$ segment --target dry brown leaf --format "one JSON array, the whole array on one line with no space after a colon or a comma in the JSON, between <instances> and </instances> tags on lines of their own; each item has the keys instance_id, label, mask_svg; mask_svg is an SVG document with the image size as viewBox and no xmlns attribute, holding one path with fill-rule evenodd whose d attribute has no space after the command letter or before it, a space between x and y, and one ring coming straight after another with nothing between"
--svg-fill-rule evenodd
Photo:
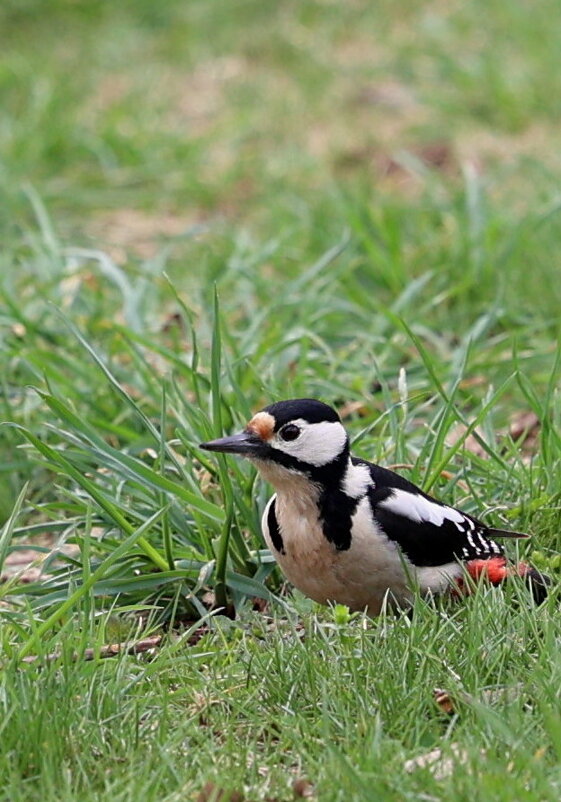
<instances>
[{"instance_id":1,"label":"dry brown leaf","mask_svg":"<svg viewBox=\"0 0 561 802\"><path fill-rule=\"evenodd\" d=\"M433 691L434 698L437 705L441 711L449 715L453 714L455 710L453 702L448 692L443 689L437 688Z\"/></svg>"},{"instance_id":2,"label":"dry brown leaf","mask_svg":"<svg viewBox=\"0 0 561 802\"><path fill-rule=\"evenodd\" d=\"M20 322L17 322L12 325L11 329L13 334L17 337L21 339L26 335L27 330L25 325Z\"/></svg>"},{"instance_id":3,"label":"dry brown leaf","mask_svg":"<svg viewBox=\"0 0 561 802\"><path fill-rule=\"evenodd\" d=\"M468 755L467 751L459 747L458 743L451 743L450 748L451 754L445 754L441 748L436 748L426 753L409 760L404 763L404 770L411 773L419 769L427 768L436 780L442 780L452 775L456 766L467 763Z\"/></svg>"},{"instance_id":4,"label":"dry brown leaf","mask_svg":"<svg viewBox=\"0 0 561 802\"><path fill-rule=\"evenodd\" d=\"M487 385L489 380L485 376L481 375L473 375L465 378L461 380L459 385L461 389L469 389L469 388Z\"/></svg>"},{"instance_id":5,"label":"dry brown leaf","mask_svg":"<svg viewBox=\"0 0 561 802\"><path fill-rule=\"evenodd\" d=\"M197 797L197 802L249 802L240 791L232 791L221 788L211 782L207 782Z\"/></svg>"},{"instance_id":6,"label":"dry brown leaf","mask_svg":"<svg viewBox=\"0 0 561 802\"><path fill-rule=\"evenodd\" d=\"M148 447L141 451L139 455L141 459L147 457L153 460L157 460L159 456L158 452L154 448Z\"/></svg>"},{"instance_id":7,"label":"dry brown leaf","mask_svg":"<svg viewBox=\"0 0 561 802\"><path fill-rule=\"evenodd\" d=\"M210 489L214 486L215 480L212 474L205 468L201 468L196 474L203 496L206 497L209 493Z\"/></svg>"},{"instance_id":8,"label":"dry brown leaf","mask_svg":"<svg viewBox=\"0 0 561 802\"><path fill-rule=\"evenodd\" d=\"M292 790L293 788L294 797L298 799L302 798L309 799L313 797L314 787L311 781L306 778L297 778L293 783Z\"/></svg>"},{"instance_id":9,"label":"dry brown leaf","mask_svg":"<svg viewBox=\"0 0 561 802\"><path fill-rule=\"evenodd\" d=\"M412 470L415 466L410 463L395 463L387 466L390 470L398 471L403 470ZM455 479L455 473L445 470L440 471L440 476L447 480ZM469 492L469 489L466 483L462 480L458 480L457 485L466 492Z\"/></svg>"},{"instance_id":10,"label":"dry brown leaf","mask_svg":"<svg viewBox=\"0 0 561 802\"><path fill-rule=\"evenodd\" d=\"M193 213L178 215L165 211L155 214L132 208L121 208L100 214L93 218L89 225L88 233L96 243L100 243L104 250L115 263L122 264L126 262L129 254L142 258L151 258L158 250L163 240L180 236L202 220L202 215Z\"/></svg>"},{"instance_id":11,"label":"dry brown leaf","mask_svg":"<svg viewBox=\"0 0 561 802\"><path fill-rule=\"evenodd\" d=\"M526 456L533 454L537 451L541 423L537 415L532 411L519 411L511 416L508 432L510 436L518 445Z\"/></svg>"},{"instance_id":12,"label":"dry brown leaf","mask_svg":"<svg viewBox=\"0 0 561 802\"><path fill-rule=\"evenodd\" d=\"M497 687L486 689L481 694L482 700L485 704L490 705L501 703L511 704L517 701L523 693L523 685L519 683L512 686L506 687Z\"/></svg>"},{"instance_id":13,"label":"dry brown leaf","mask_svg":"<svg viewBox=\"0 0 561 802\"><path fill-rule=\"evenodd\" d=\"M52 552L47 554L38 552L32 547L37 546L53 547L54 538L50 532L44 534L35 536L27 542L21 543L21 545L30 547L23 549L15 549L8 554L4 562L3 571L0 577L0 583L15 579L19 583L28 583L35 582L41 579L47 580L50 575L44 574L41 569L41 565L46 558L52 556ZM74 557L79 556L79 547L73 544L64 544L55 551ZM60 564L58 559L55 564Z\"/></svg>"},{"instance_id":14,"label":"dry brown leaf","mask_svg":"<svg viewBox=\"0 0 561 802\"><path fill-rule=\"evenodd\" d=\"M503 429L497 432L497 437L504 437L508 435L515 440L526 458L535 453L538 445L538 441L541 423L534 411L519 411L512 416L507 430ZM452 446L465 437L463 444L464 449L483 459L488 457L487 453L480 443L476 435L484 439L482 431L477 426L473 432L465 436L468 428L464 423L457 423L450 431L446 438L446 445Z\"/></svg>"},{"instance_id":15,"label":"dry brown leaf","mask_svg":"<svg viewBox=\"0 0 561 802\"><path fill-rule=\"evenodd\" d=\"M252 610L263 614L268 612L270 606L268 601L264 599L256 597L251 598Z\"/></svg>"},{"instance_id":16,"label":"dry brown leaf","mask_svg":"<svg viewBox=\"0 0 561 802\"><path fill-rule=\"evenodd\" d=\"M361 87L356 94L354 101L358 104L362 105L381 106L398 110L407 109L418 105L415 97L410 87L396 81L386 81L373 84L368 84Z\"/></svg>"},{"instance_id":17,"label":"dry brown leaf","mask_svg":"<svg viewBox=\"0 0 561 802\"><path fill-rule=\"evenodd\" d=\"M178 311L167 315L161 324L160 330L165 333L176 330L182 334L185 334L186 330L185 322L183 317Z\"/></svg>"},{"instance_id":18,"label":"dry brown leaf","mask_svg":"<svg viewBox=\"0 0 561 802\"><path fill-rule=\"evenodd\" d=\"M401 150L403 156L388 154L378 154L375 160L378 170L383 176L397 178L404 176L414 178L415 174L408 165L406 158L408 154L419 162L429 168L445 172L456 170L457 163L452 145L443 141L435 141L416 145L409 146L405 144Z\"/></svg>"},{"instance_id":19,"label":"dry brown leaf","mask_svg":"<svg viewBox=\"0 0 561 802\"><path fill-rule=\"evenodd\" d=\"M19 571L6 571L0 574L0 584L10 581L15 579L17 584L30 584L36 582L40 579L45 581L51 577L51 574L43 573L41 569L37 567L29 566L22 569Z\"/></svg>"},{"instance_id":20,"label":"dry brown leaf","mask_svg":"<svg viewBox=\"0 0 561 802\"><path fill-rule=\"evenodd\" d=\"M520 697L522 690L522 684L517 684L510 687L496 687L485 689L481 692L479 700L482 703L489 706L499 703L511 703L515 701ZM433 696L436 703L440 710L446 714L451 715L457 712L457 703L460 701L468 704L476 701L474 697L464 692L459 692L456 698L444 689L439 688L435 688L433 692Z\"/></svg>"},{"instance_id":21,"label":"dry brown leaf","mask_svg":"<svg viewBox=\"0 0 561 802\"><path fill-rule=\"evenodd\" d=\"M463 448L477 456L483 458L487 458L487 453L479 442L474 433L470 433L465 439L463 443ZM451 447L464 437L468 428L464 423L457 423L448 433L446 440L446 444ZM476 427L474 431L480 437L484 440L484 435L480 429Z\"/></svg>"},{"instance_id":22,"label":"dry brown leaf","mask_svg":"<svg viewBox=\"0 0 561 802\"><path fill-rule=\"evenodd\" d=\"M435 141L424 144L416 150L416 155L428 166L435 169L446 170L454 165L455 158L452 146L449 142L441 141Z\"/></svg>"},{"instance_id":23,"label":"dry brown leaf","mask_svg":"<svg viewBox=\"0 0 561 802\"><path fill-rule=\"evenodd\" d=\"M35 562L35 563L39 562L43 559L43 555L31 548L27 548L23 549L17 549L8 554L5 561L5 565L15 568L23 566L28 566Z\"/></svg>"},{"instance_id":24,"label":"dry brown leaf","mask_svg":"<svg viewBox=\"0 0 561 802\"><path fill-rule=\"evenodd\" d=\"M342 419L345 419L356 413L357 413L361 416L368 414L368 408L363 402L359 401L349 401L342 406L339 410L339 414Z\"/></svg>"}]
</instances>

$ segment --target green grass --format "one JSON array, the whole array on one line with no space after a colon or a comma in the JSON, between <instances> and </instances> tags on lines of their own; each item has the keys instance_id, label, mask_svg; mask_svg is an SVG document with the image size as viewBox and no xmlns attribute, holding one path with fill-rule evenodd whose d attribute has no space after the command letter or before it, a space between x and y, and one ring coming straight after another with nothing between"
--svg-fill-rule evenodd
<instances>
[{"instance_id":1,"label":"green grass","mask_svg":"<svg viewBox=\"0 0 561 802\"><path fill-rule=\"evenodd\" d=\"M63 656L57 665L7 673L3 700L3 771L5 799L36 799L38 785L47 798L179 800L193 797L210 779L218 789L247 791L247 798L292 799L292 782L305 777L315 784L320 800L417 799L421 793L446 799L556 800L559 793L559 623L554 604L535 613L517 602L524 591L517 587L514 595L486 591L451 612L438 611L420 601L413 622L404 617L336 624L329 614L320 619L302 602L288 618L247 615L239 623L217 618L215 629L193 647L173 643L151 660L120 658L79 667ZM456 743L463 749L453 771L438 780L427 769L405 769L405 762L440 747L448 756ZM432 697L435 687L448 689L456 705L453 716L441 712ZM21 732L26 734L24 751L21 747Z\"/></svg>"},{"instance_id":2,"label":"green grass","mask_svg":"<svg viewBox=\"0 0 561 802\"><path fill-rule=\"evenodd\" d=\"M259 517L269 493L246 463L200 453L197 443L242 425L252 411L277 398L314 395L341 408L357 401L346 419L357 454L387 464L405 464L404 474L446 500L495 524L534 532L519 550L558 577L560 540L559 255L558 57L561 29L553 2L542 0L531 9L502 3L281 3L82 2L29 0L2 4L0 163L0 419L0 574L32 540L43 574L26 583L13 577L0 585L2 791L6 800L97 799L194 800L205 783L257 799L291 799L293 779L309 777L319 799L559 799L559 629L556 597L536 611L517 584L503 592L481 589L463 605L435 609L420 599L413 618L345 619L344 611L323 611L286 592L260 536ZM164 631L164 645L156 655L84 661L84 650ZM406 771L405 762L438 748L452 757L453 771L440 779L428 770ZM209 595L237 610L235 622L216 614L205 621L210 631L193 647L186 636L207 611ZM535 446L508 435L509 419L531 410L540 422ZM453 440L461 425L476 429L485 457ZM456 712L448 717L433 701L435 687L452 693ZM270 600L266 615L253 610L255 596Z\"/></svg>"}]
</instances>

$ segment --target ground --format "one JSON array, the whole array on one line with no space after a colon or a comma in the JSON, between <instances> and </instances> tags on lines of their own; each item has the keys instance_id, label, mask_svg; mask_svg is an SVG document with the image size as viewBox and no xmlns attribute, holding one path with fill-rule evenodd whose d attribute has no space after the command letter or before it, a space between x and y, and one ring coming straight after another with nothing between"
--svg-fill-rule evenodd
<instances>
[{"instance_id":1,"label":"ground","mask_svg":"<svg viewBox=\"0 0 561 802\"><path fill-rule=\"evenodd\" d=\"M444 2L217 2L70 0L7 0L2 5L0 168L0 373L2 381L0 552L2 790L9 801L56 800L285 800L308 793L321 800L406 799L559 800L559 647L561 635L555 590L559 571L559 338L560 26L555 3ZM269 493L246 464L202 455L196 444L233 429L272 399L317 396L340 409L358 455L390 465L441 498L497 525L533 533L518 551L554 576L552 600L536 610L520 582L503 589L481 588L463 604L437 605L419 599L413 617L350 618L344 609L321 610L284 586L261 542L258 519ZM152 636L163 638L153 651L102 658L106 646ZM226 603L235 620L208 609Z\"/></svg>"}]
</instances>

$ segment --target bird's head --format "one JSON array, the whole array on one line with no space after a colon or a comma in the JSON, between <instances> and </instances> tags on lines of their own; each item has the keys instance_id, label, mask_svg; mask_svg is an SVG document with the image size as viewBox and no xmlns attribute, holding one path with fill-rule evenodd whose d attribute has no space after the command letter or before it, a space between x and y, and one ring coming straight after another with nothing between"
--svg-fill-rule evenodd
<instances>
[{"instance_id":1,"label":"bird's head","mask_svg":"<svg viewBox=\"0 0 561 802\"><path fill-rule=\"evenodd\" d=\"M342 471L348 462L349 446L348 436L337 413L329 406L315 399L295 399L278 402L266 407L251 419L244 430L240 433L201 444L201 449L241 455L255 462L262 474L275 485L274 476L282 476L283 472L302 474L313 480L323 483L327 475Z\"/></svg>"}]
</instances>

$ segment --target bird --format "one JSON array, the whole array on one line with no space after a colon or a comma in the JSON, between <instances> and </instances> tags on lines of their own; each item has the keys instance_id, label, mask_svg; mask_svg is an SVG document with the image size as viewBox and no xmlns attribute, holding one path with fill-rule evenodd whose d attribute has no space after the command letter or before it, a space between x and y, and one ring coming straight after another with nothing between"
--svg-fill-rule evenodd
<instances>
[{"instance_id":1,"label":"bird","mask_svg":"<svg viewBox=\"0 0 561 802\"><path fill-rule=\"evenodd\" d=\"M242 432L200 444L201 449L247 457L276 492L265 506L261 522L264 539L285 577L304 594L320 604L340 604L376 617L385 609L411 609L417 592L425 596L464 595L484 576L491 584L499 584L513 574L525 577L537 604L545 600L550 579L526 563L510 564L496 538L527 538L528 534L489 527L474 516L435 499L400 474L351 454L349 437L335 409L314 398L299 398L274 402L255 414Z\"/></svg>"}]
</instances>

